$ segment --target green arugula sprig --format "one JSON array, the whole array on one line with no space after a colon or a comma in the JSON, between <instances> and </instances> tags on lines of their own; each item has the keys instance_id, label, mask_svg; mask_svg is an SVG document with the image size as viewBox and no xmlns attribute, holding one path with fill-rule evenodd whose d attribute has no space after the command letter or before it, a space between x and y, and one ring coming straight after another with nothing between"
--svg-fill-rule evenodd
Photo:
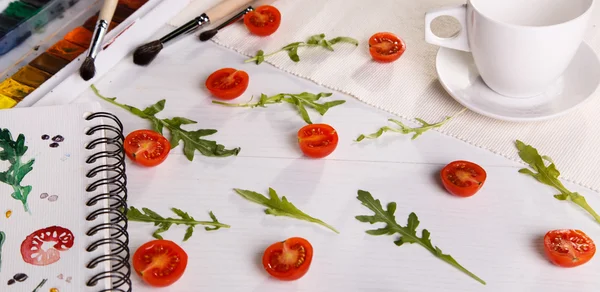
<instances>
[{"instance_id":1,"label":"green arugula sprig","mask_svg":"<svg viewBox=\"0 0 600 292\"><path fill-rule=\"evenodd\" d=\"M453 116L448 116L443 120L437 123L431 124L419 118L414 119L421 123L421 127L412 128L407 126L398 120L392 119L387 120L394 123L400 128L392 128L387 126L381 127L377 132L368 135L362 134L356 139L356 142L359 142L365 139L375 139L381 136L385 132L389 131L403 134L407 134L414 133L411 139L414 140L425 132L432 129L441 127L453 118L463 113L467 109L465 108Z\"/></svg>"},{"instance_id":2,"label":"green arugula sprig","mask_svg":"<svg viewBox=\"0 0 600 292\"><path fill-rule=\"evenodd\" d=\"M585 210L600 224L600 215L593 210L586 200L585 197L576 192L572 192L567 189L558 178L560 174L551 158L547 156L543 156L538 153L537 149L518 140L517 139L516 144L520 158L526 163L527 163L532 170L525 168L519 170L519 173L530 175L538 181L549 186L553 187L561 193L553 196L557 199L565 201L566 200L571 201ZM550 164L546 166L545 160Z\"/></svg>"},{"instance_id":3,"label":"green arugula sprig","mask_svg":"<svg viewBox=\"0 0 600 292\"><path fill-rule=\"evenodd\" d=\"M28 162L23 162L22 159L29 147L25 145L25 138L23 134L19 134L16 141L13 140L11 133L8 129L0 129L0 161L7 161L11 164L7 171L0 172L0 182L4 182L12 187L13 191L11 197L22 202L25 212L31 213L28 206L27 200L32 188L31 186L21 186L21 183L25 176L33 169L34 159L30 159Z\"/></svg>"},{"instance_id":4,"label":"green arugula sprig","mask_svg":"<svg viewBox=\"0 0 600 292\"><path fill-rule=\"evenodd\" d=\"M320 220L308 215L297 208L283 196L279 198L275 190L269 187L269 198L253 191L238 189L233 189L242 197L252 202L268 207L264 212L269 215L278 216L284 216L319 224L339 234L339 231L330 225Z\"/></svg>"},{"instance_id":5,"label":"green arugula sprig","mask_svg":"<svg viewBox=\"0 0 600 292\"><path fill-rule=\"evenodd\" d=\"M194 229L196 225L204 225L206 231L214 231L223 228L230 228L230 225L220 223L211 210L208 214L213 221L197 221L186 212L176 208L170 208L174 213L182 219L168 217L166 218L147 208L142 208L142 212L134 207L129 207L127 214L128 221L139 222L149 222L160 228L153 232L153 237L157 239L164 239L160 234L170 229L173 224L180 225L187 225L188 227L184 236L183 241L187 241L193 234Z\"/></svg>"},{"instance_id":6,"label":"green arugula sprig","mask_svg":"<svg viewBox=\"0 0 600 292\"><path fill-rule=\"evenodd\" d=\"M306 109L307 106L316 110L322 117L331 108L345 103L345 100L336 100L319 104L317 101L323 97L328 97L332 95L332 93L324 93L314 94L306 92L298 94L281 93L270 97L262 93L258 102L254 103L244 103L236 104L217 101L213 101L213 103L232 107L247 107L251 108L260 107L265 107L269 104L276 104L286 102L295 106L303 119L307 124L313 124Z\"/></svg>"},{"instance_id":7,"label":"green arugula sprig","mask_svg":"<svg viewBox=\"0 0 600 292\"><path fill-rule=\"evenodd\" d=\"M91 85L91 88L98 97L112 104L124 109L141 118L148 120L152 123L152 129L162 134L164 128L168 129L171 135L170 142L172 149L178 146L181 140L183 143L183 151L188 160L193 161L194 155L196 150L205 156L212 157L226 157L239 154L240 148L227 149L222 145L214 141L202 139L201 137L208 136L217 133L217 130L211 129L203 129L192 131L188 131L181 128L182 125L195 124L198 122L182 117L175 117L171 119L158 119L155 115L164 109L166 101L163 99L143 110L127 105L118 103L114 97L112 98L102 96L94 85Z\"/></svg>"},{"instance_id":8,"label":"green arugula sprig","mask_svg":"<svg viewBox=\"0 0 600 292\"><path fill-rule=\"evenodd\" d=\"M441 249L433 245L430 239L430 233L427 229L423 229L420 238L417 234L416 229L420 223L416 214L412 212L408 218L408 222L407 226L402 226L397 222L394 214L397 206L395 202L388 203L387 210L384 210L379 200L374 199L372 195L367 191L359 190L357 198L366 207L376 214L370 216L364 215L355 217L358 221L372 224L377 223L386 223L385 227L366 231L366 233L374 236L399 234L401 236L394 243L398 246L408 243L412 244L417 243L443 261L451 265L484 285L487 283L472 273L462 266L451 256L443 253Z\"/></svg>"},{"instance_id":9,"label":"green arugula sprig","mask_svg":"<svg viewBox=\"0 0 600 292\"><path fill-rule=\"evenodd\" d=\"M300 60L298 53L298 48L303 47L321 47L326 49L330 51L334 51L333 46L338 43L349 43L358 46L359 42L355 39L348 37L338 37L327 40L325 38L325 34L319 34L311 36L306 42L295 42L287 45L283 47L279 50L268 54L265 54L263 50L258 51L255 57L246 60L245 63L251 62L255 62L257 64L261 64L268 57L276 54L283 51L287 51L289 56L291 60L295 62L299 62Z\"/></svg>"}]
</instances>

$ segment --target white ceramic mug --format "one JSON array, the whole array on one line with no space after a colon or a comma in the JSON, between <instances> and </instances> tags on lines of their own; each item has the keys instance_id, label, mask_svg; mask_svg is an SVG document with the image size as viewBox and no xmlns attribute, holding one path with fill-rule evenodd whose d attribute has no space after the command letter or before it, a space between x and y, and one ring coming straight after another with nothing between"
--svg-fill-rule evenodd
<instances>
[{"instance_id":1,"label":"white ceramic mug","mask_svg":"<svg viewBox=\"0 0 600 292\"><path fill-rule=\"evenodd\" d=\"M425 27L427 42L436 45L453 49L471 52L476 66L484 82L493 90L504 96L517 97L531 97L542 93L559 78L569 65L582 42L593 8L594 0L468 0L466 5L435 10L427 13ZM431 22L437 17L446 15L456 18L461 24L461 31L453 38L439 38L431 30Z\"/></svg>"}]
</instances>

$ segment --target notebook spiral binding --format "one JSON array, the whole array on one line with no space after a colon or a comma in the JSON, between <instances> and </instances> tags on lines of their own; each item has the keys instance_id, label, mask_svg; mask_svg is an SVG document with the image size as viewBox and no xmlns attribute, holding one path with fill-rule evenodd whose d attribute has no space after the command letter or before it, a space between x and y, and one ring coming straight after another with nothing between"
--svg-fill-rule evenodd
<instances>
[{"instance_id":1,"label":"notebook spiral binding","mask_svg":"<svg viewBox=\"0 0 600 292\"><path fill-rule=\"evenodd\" d=\"M93 269L99 265L110 263L111 269L95 275L87 281L86 285L92 287L108 279L111 283L112 288L100 290L100 292L128 292L132 291L130 278L131 268L129 263L130 253L128 246L129 242L127 227L127 190L126 186L127 182L125 167L125 155L122 150L124 140L122 123L115 115L104 112L96 112L86 117L87 122L101 118L113 121L117 125L102 124L91 127L85 134L89 136L101 131L105 131L105 136L92 140L87 144L86 149L91 150L100 145L106 145L106 150L96 152L87 159L86 164L92 164L99 159L107 159L107 164L94 167L87 174L87 178L93 178L98 174L105 173L106 177L95 181L86 188L86 192L90 193L105 185L109 192L95 195L86 202L87 206L93 206L99 202L109 201L109 205L94 211L87 216L86 220L93 221L99 216L109 216L109 222L96 225L91 228L85 233L89 236L93 236L99 232L109 232L111 236L96 241L89 245L86 250L91 253L99 248L109 248L110 252L94 258L87 265L87 269Z\"/></svg>"}]
</instances>

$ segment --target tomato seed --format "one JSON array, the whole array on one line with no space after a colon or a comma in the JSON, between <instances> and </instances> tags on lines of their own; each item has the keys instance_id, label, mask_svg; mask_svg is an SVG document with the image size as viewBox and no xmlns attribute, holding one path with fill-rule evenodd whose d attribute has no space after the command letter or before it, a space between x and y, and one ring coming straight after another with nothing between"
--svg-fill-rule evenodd
<instances>
[{"instance_id":1,"label":"tomato seed","mask_svg":"<svg viewBox=\"0 0 600 292\"><path fill-rule=\"evenodd\" d=\"M295 265L296 268L300 267L304 262L306 257L306 251L303 245L297 245L293 248L298 250L298 259L296 264Z\"/></svg>"},{"instance_id":2,"label":"tomato seed","mask_svg":"<svg viewBox=\"0 0 600 292\"><path fill-rule=\"evenodd\" d=\"M213 86L217 88L225 90L234 88L239 85L243 82L242 78L238 76L231 76L235 74L235 72L230 75L223 76L222 78L218 79L213 82Z\"/></svg>"}]
</instances>

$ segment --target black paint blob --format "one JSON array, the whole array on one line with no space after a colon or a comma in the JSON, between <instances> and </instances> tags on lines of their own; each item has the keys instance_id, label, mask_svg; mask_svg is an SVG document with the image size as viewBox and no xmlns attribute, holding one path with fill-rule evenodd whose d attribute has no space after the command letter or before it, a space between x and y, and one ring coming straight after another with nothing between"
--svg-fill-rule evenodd
<instances>
[{"instance_id":1,"label":"black paint blob","mask_svg":"<svg viewBox=\"0 0 600 292\"><path fill-rule=\"evenodd\" d=\"M52 141L57 142L62 142L64 141L64 137L60 135L57 135L53 137L52 140Z\"/></svg>"}]
</instances>

